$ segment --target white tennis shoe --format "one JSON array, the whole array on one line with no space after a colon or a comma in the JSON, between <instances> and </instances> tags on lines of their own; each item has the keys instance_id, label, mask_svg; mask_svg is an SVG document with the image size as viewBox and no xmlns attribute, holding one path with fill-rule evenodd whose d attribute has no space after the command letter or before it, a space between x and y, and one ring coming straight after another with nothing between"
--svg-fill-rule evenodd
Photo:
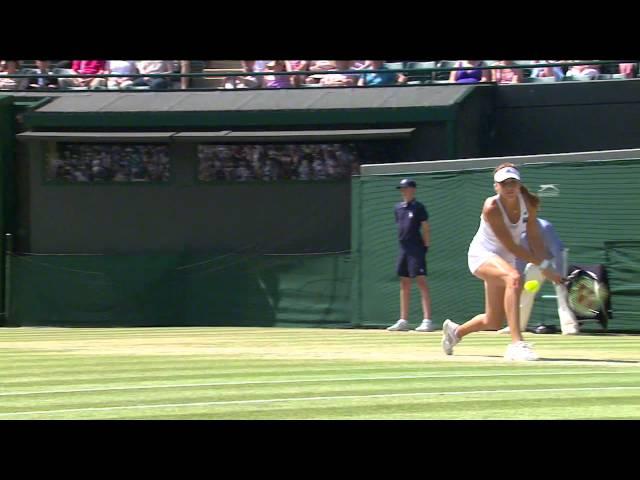
<instances>
[{"instance_id":1,"label":"white tennis shoe","mask_svg":"<svg viewBox=\"0 0 640 480\"><path fill-rule=\"evenodd\" d=\"M509 326L504 327L504 328L497 331L498 334L510 334L510 330Z\"/></svg>"},{"instance_id":2,"label":"white tennis shoe","mask_svg":"<svg viewBox=\"0 0 640 480\"><path fill-rule=\"evenodd\" d=\"M386 329L388 331L409 331L410 329L409 324L406 320L402 319L399 319L398 321L391 326Z\"/></svg>"},{"instance_id":3,"label":"white tennis shoe","mask_svg":"<svg viewBox=\"0 0 640 480\"><path fill-rule=\"evenodd\" d=\"M441 344L444 351L447 355L452 355L453 351L453 348L460 340L455 333L456 329L459 325L452 321L448 319L443 322L443 336Z\"/></svg>"},{"instance_id":4,"label":"white tennis shoe","mask_svg":"<svg viewBox=\"0 0 640 480\"><path fill-rule=\"evenodd\" d=\"M518 341L520 342L513 343L509 345L505 354L504 357L506 360L519 361L535 361L539 359L536 353L532 350L531 345L523 341Z\"/></svg>"},{"instance_id":5,"label":"white tennis shoe","mask_svg":"<svg viewBox=\"0 0 640 480\"><path fill-rule=\"evenodd\" d=\"M433 323L432 321L428 319L424 319L420 325L415 330L415 331L420 332L433 332L434 330Z\"/></svg>"}]
</instances>

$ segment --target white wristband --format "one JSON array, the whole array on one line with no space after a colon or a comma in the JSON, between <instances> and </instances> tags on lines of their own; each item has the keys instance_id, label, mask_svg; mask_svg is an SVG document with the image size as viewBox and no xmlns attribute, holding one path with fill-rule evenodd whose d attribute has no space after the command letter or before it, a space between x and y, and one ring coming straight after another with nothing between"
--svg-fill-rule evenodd
<instances>
[{"instance_id":1,"label":"white wristband","mask_svg":"<svg viewBox=\"0 0 640 480\"><path fill-rule=\"evenodd\" d=\"M550 265L550 261L548 259L544 259L539 265L539 267L542 271L543 270L547 269Z\"/></svg>"}]
</instances>

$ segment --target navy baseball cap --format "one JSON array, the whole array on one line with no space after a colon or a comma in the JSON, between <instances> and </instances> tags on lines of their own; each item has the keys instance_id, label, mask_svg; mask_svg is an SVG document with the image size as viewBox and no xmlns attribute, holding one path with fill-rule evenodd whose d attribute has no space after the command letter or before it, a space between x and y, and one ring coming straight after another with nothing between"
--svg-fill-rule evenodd
<instances>
[{"instance_id":1,"label":"navy baseball cap","mask_svg":"<svg viewBox=\"0 0 640 480\"><path fill-rule=\"evenodd\" d=\"M399 185L395 188L400 189L410 187L416 188L417 186L415 181L407 178L401 180Z\"/></svg>"}]
</instances>

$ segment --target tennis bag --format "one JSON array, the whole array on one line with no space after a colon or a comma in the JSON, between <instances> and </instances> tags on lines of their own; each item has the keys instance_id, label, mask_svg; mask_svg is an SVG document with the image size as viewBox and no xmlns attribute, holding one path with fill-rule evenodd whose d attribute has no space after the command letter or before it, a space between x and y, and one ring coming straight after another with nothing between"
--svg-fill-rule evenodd
<instances>
[{"instance_id":1,"label":"tennis bag","mask_svg":"<svg viewBox=\"0 0 640 480\"><path fill-rule=\"evenodd\" d=\"M610 292L608 275L606 267L602 264L588 265L583 264L579 265L569 265L566 287L569 293L569 304L577 319L581 324L586 321L596 321L605 329L607 329L609 319L612 318L611 296ZM574 292L580 283L587 284L594 284L601 293L601 297L602 301L598 302L588 308L584 308L576 304Z\"/></svg>"}]
</instances>

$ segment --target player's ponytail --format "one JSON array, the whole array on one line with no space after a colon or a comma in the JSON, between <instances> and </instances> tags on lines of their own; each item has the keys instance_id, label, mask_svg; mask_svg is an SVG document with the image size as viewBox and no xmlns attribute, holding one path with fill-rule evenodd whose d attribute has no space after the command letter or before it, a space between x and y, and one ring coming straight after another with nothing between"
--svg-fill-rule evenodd
<instances>
[{"instance_id":1,"label":"player's ponytail","mask_svg":"<svg viewBox=\"0 0 640 480\"><path fill-rule=\"evenodd\" d=\"M521 184L520 189L522 194L525 198L528 204L537 210L539 209L540 203L540 198L536 195L532 193L528 190L524 184Z\"/></svg>"},{"instance_id":2,"label":"player's ponytail","mask_svg":"<svg viewBox=\"0 0 640 480\"><path fill-rule=\"evenodd\" d=\"M525 198L528 204L537 210L540 205L540 198L536 195L532 193L527 189L525 185L521 183L520 189L522 194ZM512 163L507 162L499 165L494 169L494 174L503 168L510 167L514 168L519 170L517 166Z\"/></svg>"}]
</instances>

